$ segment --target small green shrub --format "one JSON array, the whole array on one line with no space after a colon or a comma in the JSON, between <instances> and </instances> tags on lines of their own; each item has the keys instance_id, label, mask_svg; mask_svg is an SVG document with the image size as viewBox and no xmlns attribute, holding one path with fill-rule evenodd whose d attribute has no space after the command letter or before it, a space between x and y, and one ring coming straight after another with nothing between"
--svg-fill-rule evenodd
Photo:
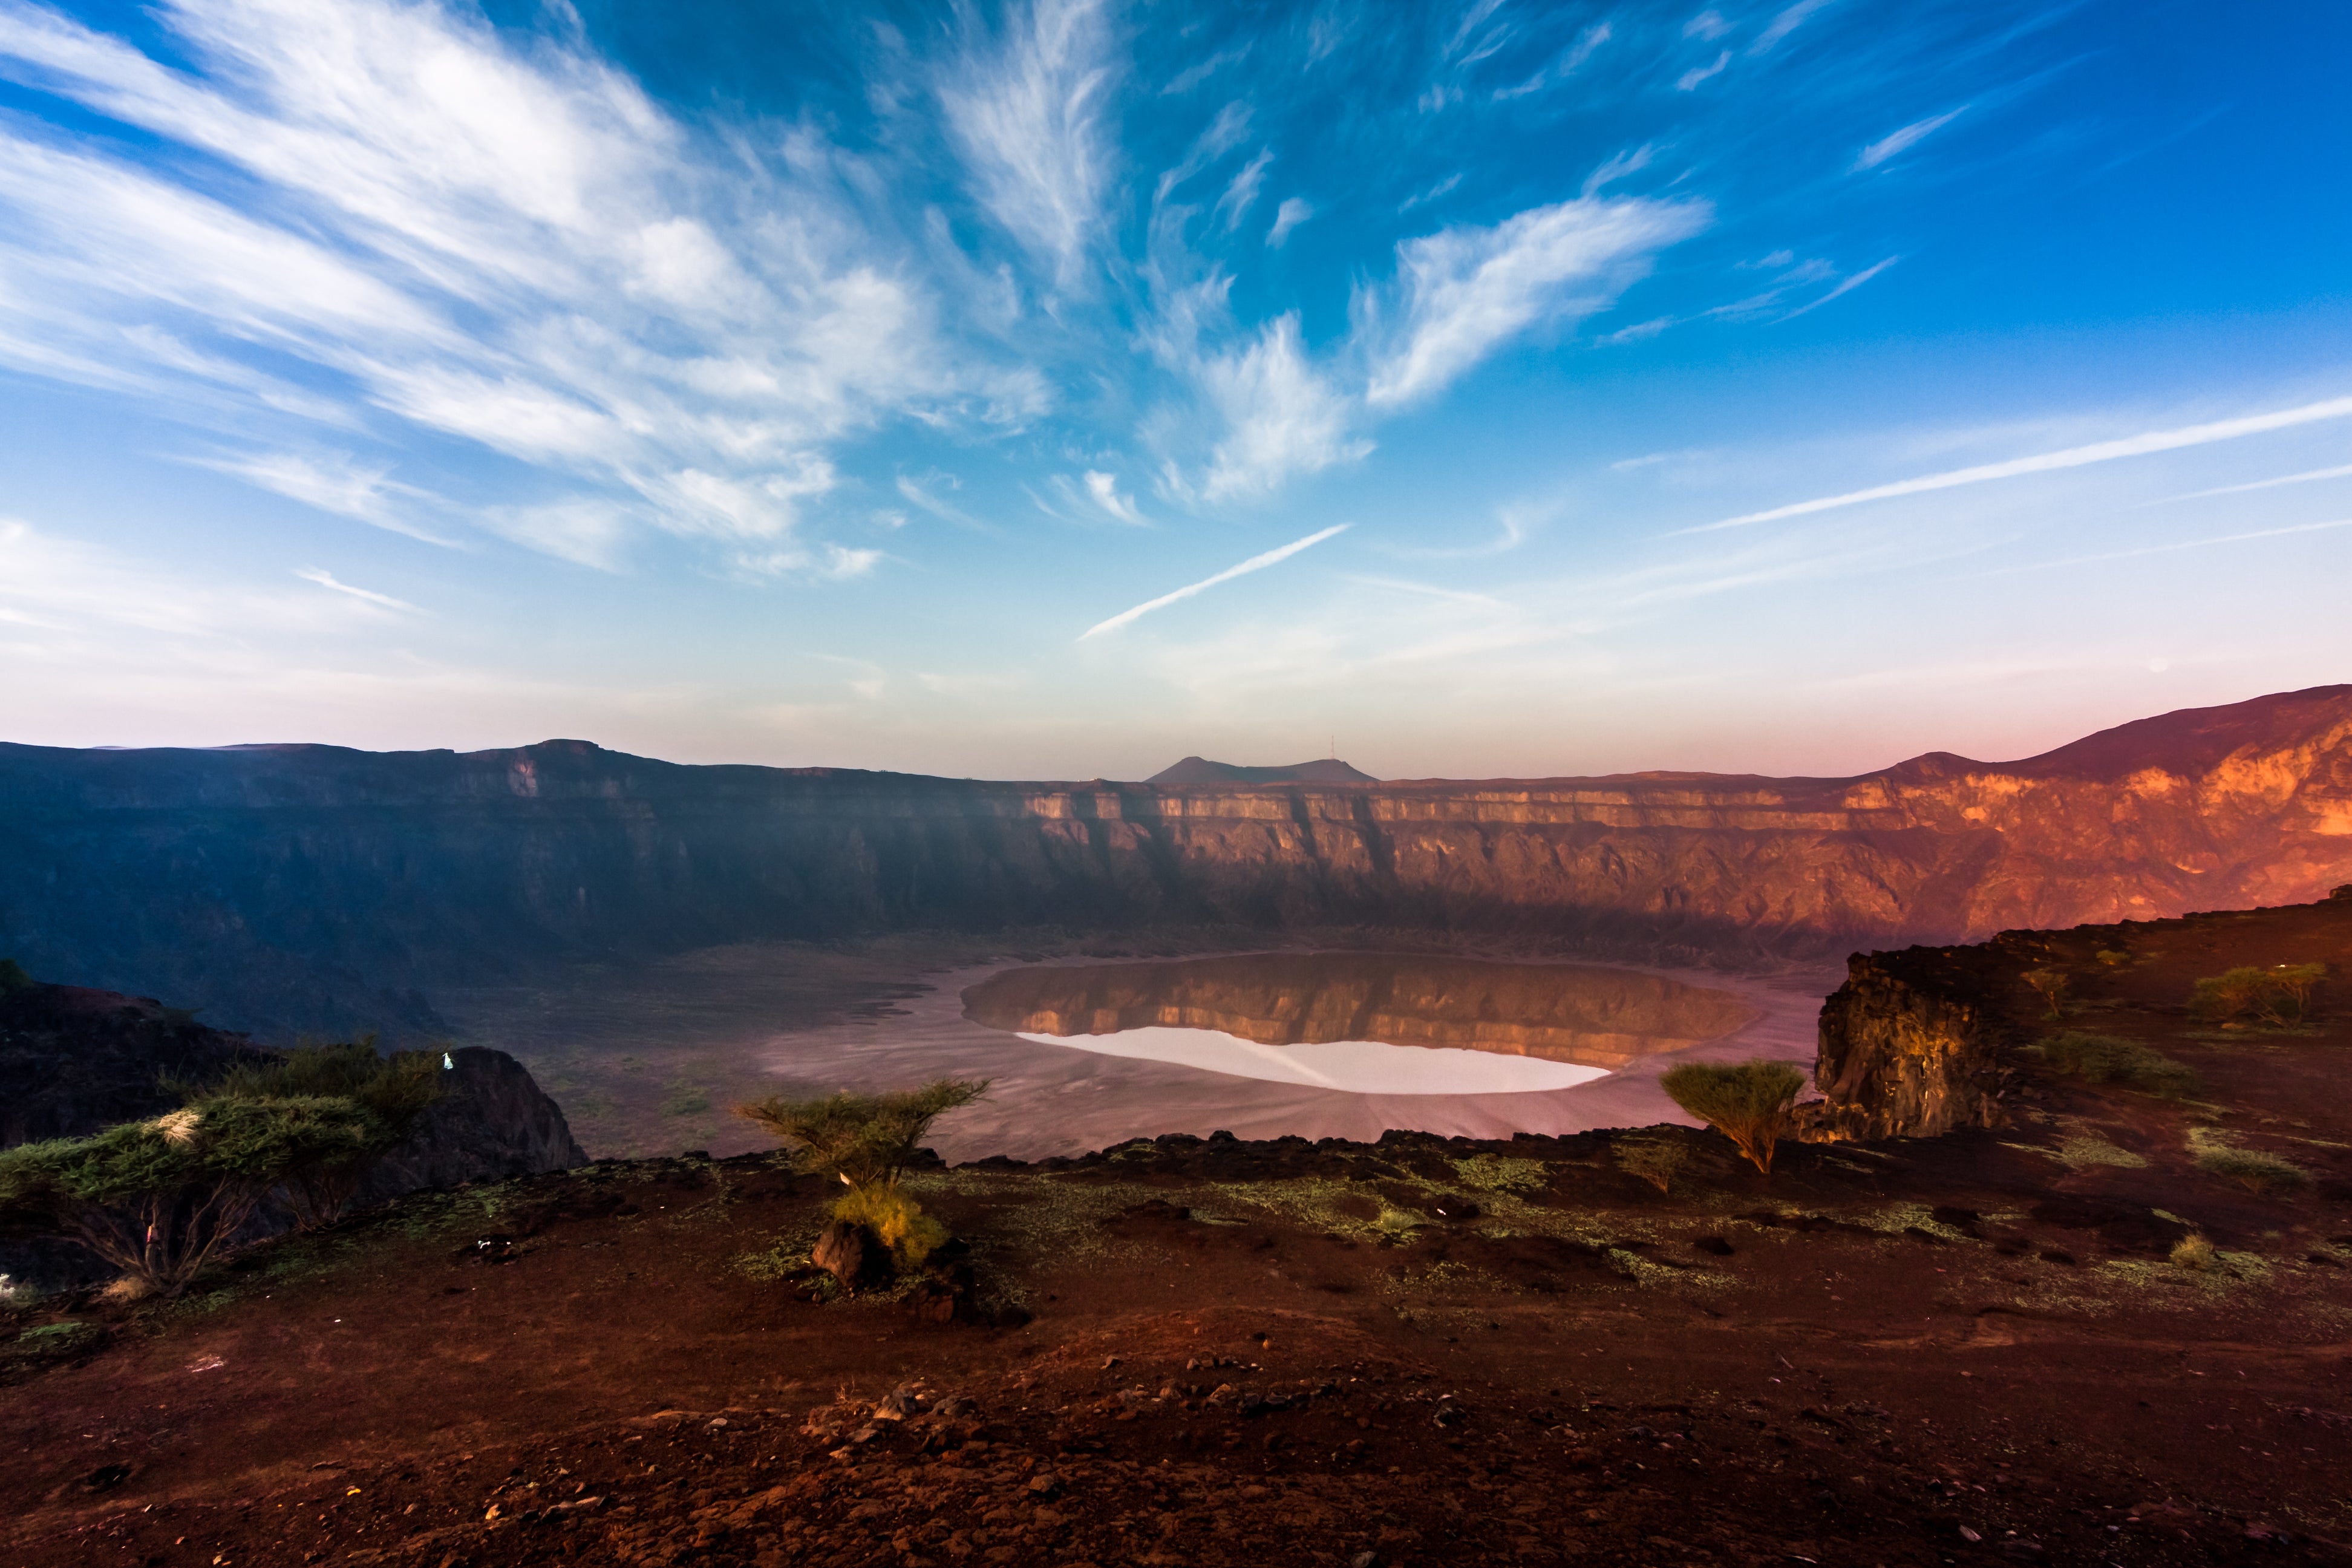
<instances>
[{"instance_id":1,"label":"small green shrub","mask_svg":"<svg viewBox=\"0 0 2352 1568\"><path fill-rule=\"evenodd\" d=\"M1654 1139L1622 1142L1612 1148L1616 1168L1651 1184L1663 1194L1670 1194L1673 1181L1687 1163L1688 1152L1681 1143Z\"/></svg>"},{"instance_id":2,"label":"small green shrub","mask_svg":"<svg viewBox=\"0 0 2352 1568\"><path fill-rule=\"evenodd\" d=\"M2308 1182L2308 1174L2301 1168L2282 1158L2261 1152L2218 1144L2209 1144L2195 1158L2199 1168L2257 1192L2279 1192L2301 1187Z\"/></svg>"},{"instance_id":3,"label":"small green shrub","mask_svg":"<svg viewBox=\"0 0 2352 1568\"><path fill-rule=\"evenodd\" d=\"M236 1235L268 1193L292 1172L360 1156L380 1135L380 1127L364 1109L347 1098L223 1099L203 1101L152 1121L121 1124L88 1138L43 1141L0 1152L0 1213L76 1240L143 1289L174 1297Z\"/></svg>"},{"instance_id":4,"label":"small green shrub","mask_svg":"<svg viewBox=\"0 0 2352 1568\"><path fill-rule=\"evenodd\" d=\"M889 1249L901 1268L919 1266L949 1239L949 1233L938 1221L924 1214L914 1199L897 1185L869 1185L852 1188L833 1204L831 1217L864 1226Z\"/></svg>"},{"instance_id":5,"label":"small green shrub","mask_svg":"<svg viewBox=\"0 0 2352 1568\"><path fill-rule=\"evenodd\" d=\"M2234 967L2221 975L2195 981L2189 1005L2190 1016L2203 1021L2236 1026L2249 1021L2273 1028L2296 1028L2309 1017L2312 995L2327 973L2322 963L2282 964L2266 969L2252 966Z\"/></svg>"},{"instance_id":6,"label":"small green shrub","mask_svg":"<svg viewBox=\"0 0 2352 1568\"><path fill-rule=\"evenodd\" d=\"M1729 1138L1760 1172L1769 1175L1779 1137L1787 1130L1794 1100L1805 1084L1804 1074L1786 1063L1753 1059L1740 1064L1692 1062L1671 1068L1660 1077L1660 1086L1679 1107Z\"/></svg>"},{"instance_id":7,"label":"small green shrub","mask_svg":"<svg viewBox=\"0 0 2352 1568\"><path fill-rule=\"evenodd\" d=\"M240 1062L207 1089L165 1082L186 1101L236 1100L261 1102L302 1099L343 1099L359 1106L371 1122L367 1145L354 1152L304 1163L285 1172L280 1191L299 1229L309 1230L331 1223L349 1203L372 1160L406 1137L417 1116L444 1092L438 1052L417 1051L378 1055L374 1035L352 1042L296 1047L276 1060Z\"/></svg>"},{"instance_id":8,"label":"small green shrub","mask_svg":"<svg viewBox=\"0 0 2352 1568\"><path fill-rule=\"evenodd\" d=\"M2178 1099L2197 1091L2202 1086L2194 1069L2147 1047L2121 1037L2067 1029L2050 1036L2030 1047L2055 1070L2098 1083L2117 1082L2162 1098Z\"/></svg>"},{"instance_id":9,"label":"small green shrub","mask_svg":"<svg viewBox=\"0 0 2352 1568\"><path fill-rule=\"evenodd\" d=\"M2210 1241L2200 1233L2192 1233L2175 1244L2169 1254L2170 1262L2177 1267L2194 1271L2209 1271L2220 1266L2218 1251Z\"/></svg>"},{"instance_id":10,"label":"small green shrub","mask_svg":"<svg viewBox=\"0 0 2352 1568\"><path fill-rule=\"evenodd\" d=\"M31 988L37 984L15 959L0 959L0 996L5 996L18 991Z\"/></svg>"}]
</instances>

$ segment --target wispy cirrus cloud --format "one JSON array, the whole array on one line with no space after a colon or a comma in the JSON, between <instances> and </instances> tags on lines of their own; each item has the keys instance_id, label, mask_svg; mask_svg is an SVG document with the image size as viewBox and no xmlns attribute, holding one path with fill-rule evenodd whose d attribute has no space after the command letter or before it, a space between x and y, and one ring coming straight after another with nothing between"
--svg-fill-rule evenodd
<instances>
[{"instance_id":1,"label":"wispy cirrus cloud","mask_svg":"<svg viewBox=\"0 0 2352 1568\"><path fill-rule=\"evenodd\" d=\"M393 596L341 582L324 568L305 567L294 569L294 576L351 598L383 608L411 614L425 614L418 606Z\"/></svg>"},{"instance_id":2,"label":"wispy cirrus cloud","mask_svg":"<svg viewBox=\"0 0 2352 1568\"><path fill-rule=\"evenodd\" d=\"M0 258L11 279L0 313L0 358L41 374L145 383L158 401L202 401L488 449L526 467L509 485L537 495L471 498L492 531L580 558L579 528L542 529L535 517L602 512L609 533L659 531L710 540L762 571L835 570L827 552L798 544L806 503L831 489L828 444L908 405L983 416L996 396L1034 396L943 346L931 300L857 222L826 152L718 173L720 154L599 58L557 38L521 47L461 12L376 0L323 8L276 0L183 0L161 12L184 68L22 0L0 0L0 68L179 151L176 158L136 160L121 142L62 145L20 122L0 130ZM438 538L447 516L424 484L387 484L381 466L286 458L280 446L214 465L335 514Z\"/></svg>"},{"instance_id":3,"label":"wispy cirrus cloud","mask_svg":"<svg viewBox=\"0 0 2352 1568\"><path fill-rule=\"evenodd\" d=\"M985 205L999 224L1049 264L1056 282L1066 288L1078 281L1087 249L1099 233L1114 157L1107 120L1109 94L1117 71L1105 5L1098 0L1037 0L1012 9L997 39L977 38L940 85L940 97Z\"/></svg>"},{"instance_id":4,"label":"wispy cirrus cloud","mask_svg":"<svg viewBox=\"0 0 2352 1568\"><path fill-rule=\"evenodd\" d=\"M446 531L427 527L417 515L421 505L436 500L424 490L390 479L387 465L361 463L349 453L320 451L312 453L268 452L188 458L192 464L234 476L253 485L325 511L437 544L455 543Z\"/></svg>"},{"instance_id":5,"label":"wispy cirrus cloud","mask_svg":"<svg viewBox=\"0 0 2352 1568\"><path fill-rule=\"evenodd\" d=\"M1885 137L1864 147L1856 156L1853 166L1856 171L1876 168L1891 160L1959 117L1969 106L1963 106L1904 126Z\"/></svg>"},{"instance_id":6,"label":"wispy cirrus cloud","mask_svg":"<svg viewBox=\"0 0 2352 1568\"><path fill-rule=\"evenodd\" d=\"M1306 358L1297 315L1287 313L1270 323L1244 346L1205 362L1200 373L1209 399L1222 419L1226 433L1213 452L1202 491L1211 501L1265 496L1293 476L1309 474L1369 455L1372 443L1351 433L1353 412L1349 399Z\"/></svg>"},{"instance_id":7,"label":"wispy cirrus cloud","mask_svg":"<svg viewBox=\"0 0 2352 1568\"><path fill-rule=\"evenodd\" d=\"M1702 230L1712 217L1705 200L1605 199L1584 197L1522 212L1492 227L1452 227L1399 246L1392 325L1376 321L1370 330L1390 339L1376 355L1365 398L1375 408L1401 406L1435 395L1506 342L1541 321L1575 319L1604 309L1647 268L1657 252ZM1377 317L1382 301L1369 301Z\"/></svg>"}]
</instances>

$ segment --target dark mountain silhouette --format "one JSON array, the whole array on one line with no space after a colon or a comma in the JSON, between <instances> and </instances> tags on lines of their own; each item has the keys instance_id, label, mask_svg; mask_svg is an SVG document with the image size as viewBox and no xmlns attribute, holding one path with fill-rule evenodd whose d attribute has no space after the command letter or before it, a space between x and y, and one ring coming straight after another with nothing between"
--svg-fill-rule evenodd
<instances>
[{"instance_id":1,"label":"dark mountain silhouette","mask_svg":"<svg viewBox=\"0 0 2352 1568\"><path fill-rule=\"evenodd\" d=\"M1334 757L1280 766L1247 766L1214 762L1192 754L1144 782L1154 784L1170 785L1237 784L1262 784L1294 783L1331 784L1372 784L1379 780Z\"/></svg>"}]
</instances>

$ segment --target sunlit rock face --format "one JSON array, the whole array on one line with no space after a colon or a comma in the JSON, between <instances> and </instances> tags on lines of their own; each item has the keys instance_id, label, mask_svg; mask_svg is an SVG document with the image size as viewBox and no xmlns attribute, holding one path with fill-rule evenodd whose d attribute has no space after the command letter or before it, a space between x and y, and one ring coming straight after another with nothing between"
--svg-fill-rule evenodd
<instances>
[{"instance_id":1,"label":"sunlit rock face","mask_svg":"<svg viewBox=\"0 0 2352 1568\"><path fill-rule=\"evenodd\" d=\"M820 769L677 766L565 741L495 752L372 753L310 745L205 751L79 751L0 745L0 952L61 979L207 1005L209 1021L275 1031L436 1024L423 989L564 958L608 959L730 942L929 930L1432 931L1655 963L1840 956L1852 949L1966 941L1998 931L2311 900L2352 878L2352 687L2336 686L2137 721L2024 762L1993 765L1939 752L1844 780L1666 773L1532 781L1149 784L999 783Z\"/></svg>"},{"instance_id":2,"label":"sunlit rock face","mask_svg":"<svg viewBox=\"0 0 2352 1568\"><path fill-rule=\"evenodd\" d=\"M1503 1053L1615 1070L1647 1054L1682 1048L1728 1034L1752 1019L1755 1011L1734 995L1636 972L1567 964L1520 964L1380 953L1267 953L1173 962L1030 967L1003 972L964 992L966 1016L994 1028L1060 1037L1103 1036L1156 1026L1215 1031L1263 1045L1293 1046L1353 1041Z\"/></svg>"}]
</instances>

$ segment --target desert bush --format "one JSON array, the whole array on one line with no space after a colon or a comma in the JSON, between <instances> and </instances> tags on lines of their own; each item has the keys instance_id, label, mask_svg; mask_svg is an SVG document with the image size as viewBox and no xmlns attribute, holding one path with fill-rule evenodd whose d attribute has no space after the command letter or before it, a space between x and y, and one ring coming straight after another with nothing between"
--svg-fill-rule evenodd
<instances>
[{"instance_id":1,"label":"desert bush","mask_svg":"<svg viewBox=\"0 0 2352 1568\"><path fill-rule=\"evenodd\" d=\"M2049 1037L2030 1047L2055 1070L2098 1083L2117 1082L2163 1098L2177 1099L2197 1091L2202 1085L2193 1068L2124 1037L2066 1029Z\"/></svg>"},{"instance_id":2,"label":"desert bush","mask_svg":"<svg viewBox=\"0 0 2352 1568\"><path fill-rule=\"evenodd\" d=\"M1653 1184L1662 1194L1669 1194L1673 1181L1687 1162L1687 1150L1678 1142L1652 1139L1619 1142L1612 1149L1617 1168Z\"/></svg>"},{"instance_id":3,"label":"desert bush","mask_svg":"<svg viewBox=\"0 0 2352 1568\"><path fill-rule=\"evenodd\" d=\"M379 1056L373 1034L354 1042L298 1047L274 1060L240 1062L206 1089L168 1083L184 1100L222 1100L268 1101L294 1099L338 1098L351 1100L367 1113L371 1135L363 1149L299 1164L285 1173L280 1191L299 1229L309 1230L331 1223L350 1202L371 1160L404 1139L418 1115L444 1092L437 1053L415 1051Z\"/></svg>"},{"instance_id":4,"label":"desert bush","mask_svg":"<svg viewBox=\"0 0 2352 1568\"><path fill-rule=\"evenodd\" d=\"M2278 1192L2300 1187L2309 1181L2305 1170L2284 1159L2264 1152L2216 1143L2208 1145L2196 1155L2198 1168L2236 1183L2256 1192Z\"/></svg>"},{"instance_id":5,"label":"desert bush","mask_svg":"<svg viewBox=\"0 0 2352 1568\"><path fill-rule=\"evenodd\" d=\"M2195 1271L2208 1271L2219 1266L2218 1251L2210 1241L2200 1233L2192 1233L2175 1244L2169 1254L2170 1260L2175 1266Z\"/></svg>"},{"instance_id":6,"label":"desert bush","mask_svg":"<svg viewBox=\"0 0 2352 1568\"><path fill-rule=\"evenodd\" d=\"M2327 974L2324 963L2279 964L2267 969L2252 966L2235 967L2219 976L2198 979L2194 984L2189 1006L2191 1017L2231 1026L2248 1020L2276 1028L2298 1027L2309 1016L2312 994Z\"/></svg>"},{"instance_id":7,"label":"desert bush","mask_svg":"<svg viewBox=\"0 0 2352 1568\"><path fill-rule=\"evenodd\" d=\"M919 1263L947 1238L945 1229L923 1215L915 1199L898 1190L898 1178L916 1155L921 1139L938 1116L978 1100L989 1088L987 1081L940 1079L918 1089L864 1094L843 1091L831 1096L796 1100L778 1095L734 1107L735 1111L792 1147L802 1168L836 1180L849 1189L834 1205L834 1217L866 1226L888 1245L905 1266Z\"/></svg>"},{"instance_id":8,"label":"desert bush","mask_svg":"<svg viewBox=\"0 0 2352 1568\"><path fill-rule=\"evenodd\" d=\"M1769 1175L1778 1138L1787 1130L1795 1096L1804 1087L1804 1074L1786 1063L1754 1059L1741 1064L1684 1063L1663 1073L1659 1085L1685 1112L1703 1121L1731 1140L1759 1170Z\"/></svg>"},{"instance_id":9,"label":"desert bush","mask_svg":"<svg viewBox=\"0 0 2352 1568\"><path fill-rule=\"evenodd\" d=\"M34 986L36 983L15 959L0 959L0 997Z\"/></svg>"},{"instance_id":10,"label":"desert bush","mask_svg":"<svg viewBox=\"0 0 2352 1568\"><path fill-rule=\"evenodd\" d=\"M868 1094L842 1091L830 1096L798 1100L777 1096L735 1107L735 1111L793 1147L802 1166L853 1187L893 1184L914 1157L920 1141L938 1116L978 1100L988 1089L988 1082L941 1079L917 1089Z\"/></svg>"},{"instance_id":11,"label":"desert bush","mask_svg":"<svg viewBox=\"0 0 2352 1568\"><path fill-rule=\"evenodd\" d=\"M2062 1020L2064 1016L2064 1005L2070 977L2066 971L2052 968L2042 968L2027 972L2023 977L2027 984L2043 998L2047 1009L2045 1017L2052 1020Z\"/></svg>"},{"instance_id":12,"label":"desert bush","mask_svg":"<svg viewBox=\"0 0 2352 1568\"><path fill-rule=\"evenodd\" d=\"M349 1098L204 1100L152 1121L121 1124L87 1138L44 1141L0 1152L0 1212L73 1239L146 1289L174 1296L236 1236L269 1192L297 1169L359 1155L380 1133L370 1114Z\"/></svg>"},{"instance_id":13,"label":"desert bush","mask_svg":"<svg viewBox=\"0 0 2352 1568\"><path fill-rule=\"evenodd\" d=\"M866 1227L890 1251L901 1268L918 1267L950 1238L945 1227L923 1212L911 1196L894 1184L853 1187L832 1205L831 1217Z\"/></svg>"}]
</instances>

